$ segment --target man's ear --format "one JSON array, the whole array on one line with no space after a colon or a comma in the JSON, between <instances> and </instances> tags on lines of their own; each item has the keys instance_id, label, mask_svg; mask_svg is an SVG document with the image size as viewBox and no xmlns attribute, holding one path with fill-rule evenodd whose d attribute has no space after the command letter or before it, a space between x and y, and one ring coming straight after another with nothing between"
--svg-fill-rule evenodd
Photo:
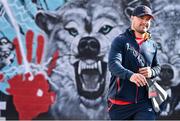
<instances>
[{"instance_id":1,"label":"man's ear","mask_svg":"<svg viewBox=\"0 0 180 121\"><path fill-rule=\"evenodd\" d=\"M58 21L58 17L55 13L51 13L43 11L39 11L36 15L35 20L36 24L43 30L47 33L51 32L54 27L54 26Z\"/></svg>"},{"instance_id":2,"label":"man's ear","mask_svg":"<svg viewBox=\"0 0 180 121\"><path fill-rule=\"evenodd\" d=\"M131 15L130 18L131 22L132 21L134 16Z\"/></svg>"}]
</instances>

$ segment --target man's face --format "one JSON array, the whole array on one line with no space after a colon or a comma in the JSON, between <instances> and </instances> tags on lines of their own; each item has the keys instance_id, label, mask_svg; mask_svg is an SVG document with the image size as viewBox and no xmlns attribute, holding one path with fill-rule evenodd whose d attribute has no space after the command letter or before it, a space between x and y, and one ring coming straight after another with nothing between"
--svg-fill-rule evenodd
<instances>
[{"instance_id":1,"label":"man's face","mask_svg":"<svg viewBox=\"0 0 180 121\"><path fill-rule=\"evenodd\" d=\"M133 29L137 32L142 34L148 31L149 30L152 17L148 15L144 15L146 16L136 17L138 16L131 16L132 26Z\"/></svg>"}]
</instances>

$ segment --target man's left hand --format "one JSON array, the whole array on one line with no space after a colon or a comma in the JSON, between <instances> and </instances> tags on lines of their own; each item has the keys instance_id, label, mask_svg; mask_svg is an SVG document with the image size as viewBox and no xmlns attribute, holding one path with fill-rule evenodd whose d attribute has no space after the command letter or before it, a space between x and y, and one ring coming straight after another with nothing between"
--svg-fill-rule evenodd
<instances>
[{"instance_id":1,"label":"man's left hand","mask_svg":"<svg viewBox=\"0 0 180 121\"><path fill-rule=\"evenodd\" d=\"M151 67L144 67L139 69L139 73L146 77L146 78L150 78L152 75Z\"/></svg>"}]
</instances>

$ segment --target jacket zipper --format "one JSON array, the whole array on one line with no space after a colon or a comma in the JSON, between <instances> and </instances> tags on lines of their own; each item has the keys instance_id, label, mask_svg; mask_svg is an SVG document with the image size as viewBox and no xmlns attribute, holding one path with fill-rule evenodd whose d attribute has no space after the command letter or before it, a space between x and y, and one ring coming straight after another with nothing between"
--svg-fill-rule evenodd
<instances>
[{"instance_id":1,"label":"jacket zipper","mask_svg":"<svg viewBox=\"0 0 180 121\"><path fill-rule=\"evenodd\" d=\"M136 84L136 92L135 103L137 103L138 97L138 86ZM138 55L139 57L140 47L140 46L137 42L138 46Z\"/></svg>"},{"instance_id":2,"label":"jacket zipper","mask_svg":"<svg viewBox=\"0 0 180 121\"><path fill-rule=\"evenodd\" d=\"M138 86L136 86L136 92L135 103L137 103L138 93Z\"/></svg>"},{"instance_id":3,"label":"jacket zipper","mask_svg":"<svg viewBox=\"0 0 180 121\"><path fill-rule=\"evenodd\" d=\"M117 90L119 93L120 89L120 80L118 76L117 81Z\"/></svg>"}]
</instances>

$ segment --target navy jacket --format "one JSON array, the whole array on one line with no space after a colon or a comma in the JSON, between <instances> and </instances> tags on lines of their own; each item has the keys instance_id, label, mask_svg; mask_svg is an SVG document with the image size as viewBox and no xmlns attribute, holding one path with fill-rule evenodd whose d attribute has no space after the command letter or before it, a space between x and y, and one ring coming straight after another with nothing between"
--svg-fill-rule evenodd
<instances>
[{"instance_id":1,"label":"navy jacket","mask_svg":"<svg viewBox=\"0 0 180 121\"><path fill-rule=\"evenodd\" d=\"M152 78L156 76L160 73L160 67L157 60L157 50L156 43L150 39L143 42L140 47L135 39L135 36L133 30L129 29L127 29L125 33L121 34L117 37L116 37L112 43L109 55L108 66L111 73L110 86L109 84L108 98L116 100L127 101L136 103L148 99L148 93L146 87L146 86L141 87L137 87L135 83L130 82L130 80L129 80L133 73L137 73L140 67L146 67L148 66L152 68Z\"/></svg>"}]
</instances>

